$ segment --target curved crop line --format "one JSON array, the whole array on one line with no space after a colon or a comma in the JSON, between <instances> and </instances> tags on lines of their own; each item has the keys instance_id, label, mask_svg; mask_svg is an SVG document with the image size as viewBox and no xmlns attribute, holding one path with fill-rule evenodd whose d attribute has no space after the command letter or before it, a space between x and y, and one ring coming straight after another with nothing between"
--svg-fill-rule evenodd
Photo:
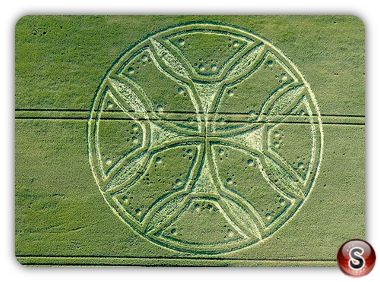
<instances>
[{"instance_id":1,"label":"curved crop line","mask_svg":"<svg viewBox=\"0 0 380 282\"><path fill-rule=\"evenodd\" d=\"M304 88L302 84L294 86L288 85L289 87L284 88L279 91L277 91L266 101L261 110L258 117L258 121L264 121L272 123L280 123L292 113L300 104L302 99L306 95L302 94ZM294 101L280 101L286 98L285 95L291 95L292 92L296 92L295 93ZM276 110L275 107L276 106L278 107L277 111L282 111L282 113L278 114L271 113ZM279 104L282 102L284 105Z\"/></svg>"},{"instance_id":2,"label":"curved crop line","mask_svg":"<svg viewBox=\"0 0 380 282\"><path fill-rule=\"evenodd\" d=\"M126 152L113 163L105 173L105 178L107 178L108 177L110 172L116 167L120 167L119 163L124 159L128 157L128 158L132 158L136 155L143 151L147 148L149 144L149 140L148 136L150 131L149 128L149 124L147 123L145 124L140 121L141 120L135 119L132 115L128 114L130 113L124 112L137 122L141 126L143 133L142 144L141 144L137 147L131 150ZM121 109L122 107L114 97L110 94L111 97L114 101ZM97 143L98 157L101 158L100 153L100 151L99 142ZM100 164L103 171L104 170L102 162L100 160ZM99 134L99 130L97 130L96 135L97 133L97 139Z\"/></svg>"},{"instance_id":3,"label":"curved crop line","mask_svg":"<svg viewBox=\"0 0 380 282\"><path fill-rule=\"evenodd\" d=\"M124 80L119 78L115 79L108 78L108 81L107 86L109 89L111 93L112 98L121 109L125 113L135 120L139 120L140 116L137 115L142 115L143 119L149 120L149 116L147 111L146 110L144 105L139 96L130 88L126 89L126 91L130 92L129 94L133 95L134 101L132 99L129 101L125 99L124 95L120 93L116 87L114 85L115 82L121 80L122 85ZM129 110L128 107L132 108L132 110ZM130 85L125 84L126 87Z\"/></svg>"},{"instance_id":4,"label":"curved crop line","mask_svg":"<svg viewBox=\"0 0 380 282\"><path fill-rule=\"evenodd\" d=\"M320 155L319 162L316 164L317 168L316 172L314 176L314 180L309 190L314 186L315 182L320 170L320 163L322 162L323 150L324 140L323 135L322 122L318 105L314 94L311 89L309 84L308 83L304 78L302 74L293 62L287 57L285 53L272 44L267 40L267 44L274 50L284 59L286 63L290 65L291 67L301 79L304 85L307 89L310 97L313 103L317 115L319 127L320 139L321 145L319 155ZM306 201L311 193L307 193L304 199L301 203ZM297 213L299 209L296 209L295 213L293 215Z\"/></svg>"},{"instance_id":5,"label":"curved crop line","mask_svg":"<svg viewBox=\"0 0 380 282\"><path fill-rule=\"evenodd\" d=\"M178 56L176 56L165 46L160 42L154 38L150 38L150 42L153 47L153 48L158 56L171 71L176 75L186 80L190 80L190 74L189 74L187 69L181 62L178 58Z\"/></svg>"},{"instance_id":6,"label":"curved crop line","mask_svg":"<svg viewBox=\"0 0 380 282\"><path fill-rule=\"evenodd\" d=\"M119 185L114 189L107 191L107 192L112 194L112 195L124 192L130 187L136 183L143 175L146 171L148 167L148 165L155 154L161 151L164 151L171 148L178 147L186 145L191 145L198 144L200 143L198 138L191 138L189 141L189 139L185 141L181 140L182 141L173 141L173 142L169 144L165 144L161 146L157 147L153 149L151 148L146 151L147 155L146 160L142 166L140 170L141 173L136 175L133 179L131 178L127 183L123 182L125 183ZM119 186L123 186L123 190L116 190ZM115 174L114 177L116 176Z\"/></svg>"},{"instance_id":7,"label":"curved crop line","mask_svg":"<svg viewBox=\"0 0 380 282\"><path fill-rule=\"evenodd\" d=\"M175 76L170 72L166 70L160 65L159 60L162 61L158 53L156 57L154 52L149 47L149 52L151 56L153 62L158 70L171 80L177 83L186 88L188 92L191 102L195 110L196 118L198 122L198 131L201 131L201 127L200 125L201 121L200 112L200 108L201 103L200 99L196 94L197 92L194 86L193 80L189 77L184 77L189 81L187 82L179 79L178 74L174 72L178 76ZM183 68L184 68L178 59L174 54L170 53L169 49L165 49L173 58L173 59L178 61L177 63ZM168 67L168 63L165 61L162 63ZM157 48L153 43L152 39L151 41L153 45L153 49ZM174 66L169 67L173 71Z\"/></svg>"},{"instance_id":8,"label":"curved crop line","mask_svg":"<svg viewBox=\"0 0 380 282\"><path fill-rule=\"evenodd\" d=\"M262 172L268 175L275 175L277 182L281 182L291 192L285 191L278 185L272 180L268 177L273 184L285 193L290 197L295 198L304 198L305 194L299 186L298 183L304 183L298 179L301 179L296 172L292 168L269 152L265 152L263 155L264 157L259 160L264 164ZM281 174L285 172L285 176L289 177L291 182L289 183L283 181L281 177L276 176L275 173ZM265 156L268 159L276 165L277 165L279 170L275 167L270 167L270 166L265 159Z\"/></svg>"},{"instance_id":9,"label":"curved crop line","mask_svg":"<svg viewBox=\"0 0 380 282\"><path fill-rule=\"evenodd\" d=\"M215 116L217 114L217 110L219 107L222 96L226 88L229 87L233 86L243 81L244 79L253 74L257 71L262 64L265 59L264 53L265 54L266 53L264 49L261 53L261 59L259 58L256 63L250 66L250 70L242 77L238 76L236 79L231 82L223 83L221 90L217 96L214 103L212 105L212 110ZM250 52L249 50L247 53ZM244 56L245 54L241 55ZM232 67L235 66L234 64ZM226 75L228 74L227 72Z\"/></svg>"},{"instance_id":10,"label":"curved crop line","mask_svg":"<svg viewBox=\"0 0 380 282\"><path fill-rule=\"evenodd\" d=\"M104 189L103 193L107 193L111 192L116 191L126 184L132 181L137 177L139 177L139 174L133 175L124 180L120 183L119 184L115 184L116 180L117 182L117 177L124 172L125 165L127 165L134 161L140 157L144 158L144 162L140 164L139 169L139 170L143 168L146 164L147 160L147 150L145 149L146 150L136 151L129 155L128 155L120 160L114 170L110 172L107 179L105 180L103 185Z\"/></svg>"},{"instance_id":11,"label":"curved crop line","mask_svg":"<svg viewBox=\"0 0 380 282\"><path fill-rule=\"evenodd\" d=\"M232 147L235 149L239 150L252 156L256 158L259 166L259 169L267 181L269 186L290 202L287 208L280 214L276 217L274 221L269 224L265 224L261 217L257 211L253 204L248 201L241 195L237 191L233 191L227 187L223 185L223 184L218 176L220 184L227 191L222 191L222 195L228 198L224 193L228 192L229 197L233 197L235 202L239 204L244 206L240 208L243 208L246 212L254 214L254 219L258 221L260 225L259 226L256 222L256 226L263 228L258 230L260 233L260 240L266 238L274 232L273 229L268 235L267 231L272 229L272 226L275 226L279 224L279 227L275 228L275 230L279 229L287 220L292 214L291 213L296 207L293 205L299 200L292 198L290 198L269 179L263 171L263 166L260 161L260 157L252 154L251 152L247 152L247 150L240 148ZM217 166L214 161L214 170ZM215 142L215 144L221 144L221 142ZM249 207L249 212L245 207ZM228 144L224 144L222 145L228 146ZM263 235L261 238L261 233Z\"/></svg>"},{"instance_id":12,"label":"curved crop line","mask_svg":"<svg viewBox=\"0 0 380 282\"><path fill-rule=\"evenodd\" d=\"M270 155L268 157L268 153L265 153L255 149L248 147L243 144L229 140L219 140L215 138L216 139L213 139L212 143L219 144L236 149L241 150L256 158L260 160L261 164L266 164L265 160L265 156L266 156L275 161L277 165L281 167L281 168L290 175L287 176L294 178L292 173L290 173L288 169L286 169L278 163L278 160ZM289 197L288 193L287 192L282 190L278 185L268 178L266 170L265 172L265 169L263 165L263 169L259 171L261 171L264 177L272 187L273 188L283 196L289 200L293 200L293 197Z\"/></svg>"},{"instance_id":13,"label":"curved crop line","mask_svg":"<svg viewBox=\"0 0 380 282\"><path fill-rule=\"evenodd\" d=\"M98 112L97 110L94 126L93 137L94 142L95 158L98 165L99 170L103 184L107 182L107 180L110 176L112 174L112 170L116 167L116 169L120 167L123 162L124 164L124 158L127 158L127 154L125 154L121 157L119 159L110 169L108 169L106 173L101 160L102 159L100 151L99 132L100 123L101 119L103 103L107 93L121 109L122 108L124 112L132 118L135 119L134 117L130 115L125 109L112 94L112 90L108 84L105 84L104 90L99 100ZM143 132L143 144L138 148L129 154L128 155L128 159L132 158L144 151L144 148L149 145L146 140L148 140L147 136L149 131L149 126L148 125L148 130L146 130L145 126L142 126Z\"/></svg>"},{"instance_id":14,"label":"curved crop line","mask_svg":"<svg viewBox=\"0 0 380 282\"><path fill-rule=\"evenodd\" d=\"M211 130L215 131L214 130L214 125L217 115L218 117L217 109L219 108L223 94L228 87L231 87L240 83L250 76L255 74L262 65L266 58L265 43L260 43L254 47L249 50L238 59L240 59L260 46L264 46L263 47L259 55L255 58L254 62L239 75L235 76L234 80L228 81L228 78L223 84L220 91L213 102L211 107L213 112L212 117ZM229 72L226 73L224 77L226 77L234 68L234 67L238 65L238 60L231 66ZM239 64L244 64L243 62Z\"/></svg>"},{"instance_id":15,"label":"curved crop line","mask_svg":"<svg viewBox=\"0 0 380 282\"><path fill-rule=\"evenodd\" d=\"M96 156L97 167L101 169L100 170L101 180L105 181L104 180L106 176L104 172L103 166L101 160L100 152L99 147L99 142L98 138L99 134L99 124L102 111L102 106L109 87L108 88L108 84L104 89L102 94L100 97L98 106L98 110L96 114L94 125L94 132L93 132L95 156Z\"/></svg>"},{"instance_id":16,"label":"curved crop line","mask_svg":"<svg viewBox=\"0 0 380 282\"><path fill-rule=\"evenodd\" d=\"M214 170L216 178L219 183L219 187L223 187L227 190L225 192L224 189L217 189L223 194L227 192L227 193L234 198L235 198L239 199L237 203L243 204L244 202L244 206L250 207L249 208L251 212L252 212L262 225L263 225L261 218L253 205L252 205L247 201L238 193L235 191L233 191L224 185L218 172L217 165L214 159L212 151L210 154L211 156L212 161L211 162L213 167L211 168ZM261 152L257 150L249 148L243 145L239 146L239 143L232 142L224 140L214 140L210 142L210 147L214 144L222 145L228 147L239 150L253 157L254 158L260 158Z\"/></svg>"},{"instance_id":17,"label":"curved crop line","mask_svg":"<svg viewBox=\"0 0 380 282\"><path fill-rule=\"evenodd\" d=\"M236 202L244 207L248 207L248 212L246 208L242 208L245 210L250 214L253 214L254 216L259 222L264 227L264 223L258 213L255 207L245 199L237 192L230 189L224 185L222 181L217 168L217 164L215 162L212 151L211 153L210 151L210 157L212 165L212 170L214 171L213 178L219 183L218 187L217 187L220 194L225 196L229 195L229 197L233 198L235 202ZM212 144L215 144L227 146L229 145L223 142L212 142ZM254 157L258 157L256 155L249 152L249 156L250 155ZM237 148L232 146L230 146L235 149ZM243 150L241 151L248 152L244 150ZM227 193L227 195L224 194ZM211 143L210 146L211 148Z\"/></svg>"},{"instance_id":18,"label":"curved crop line","mask_svg":"<svg viewBox=\"0 0 380 282\"><path fill-rule=\"evenodd\" d=\"M280 158L278 158L278 154L271 149L269 145L269 139L270 141L269 134L269 130L278 125L270 126L272 125L266 125L265 127L264 125L263 136L263 140L266 140L263 145L263 154L279 165L286 171L288 172L289 176L298 181L304 185L304 180L300 176L291 166L286 160L282 161L280 156ZM261 160L265 163L264 159Z\"/></svg>"},{"instance_id":19,"label":"curved crop line","mask_svg":"<svg viewBox=\"0 0 380 282\"><path fill-rule=\"evenodd\" d=\"M176 197L182 193L178 193L183 191L183 193L187 194L189 193L191 178L191 177L194 173L195 168L199 160L199 157L201 152L199 152L199 148L197 147L195 156L194 157L193 161L190 166L185 179L186 179L184 185L162 196L154 201L149 208L140 221L144 221L145 217L146 216L150 213L153 213L155 209L156 210L160 209L163 205L167 203L168 201L170 201L165 199L169 197L172 198Z\"/></svg>"},{"instance_id":20,"label":"curved crop line","mask_svg":"<svg viewBox=\"0 0 380 282\"><path fill-rule=\"evenodd\" d=\"M172 34L168 36L163 36L163 39L170 44L173 49L179 54L187 66L187 67L191 72L196 79L194 80L202 80L206 78L211 78L211 81L220 81L224 76L224 72L232 65L241 58L242 53L244 53L252 44L252 40L246 37L241 36L227 32L223 31L207 30L202 34L219 34L226 35L233 38L245 41L243 46L238 49L236 53L229 57L223 64L216 75L214 74L205 74L201 75L196 72L191 63L184 55L182 51L176 46L170 42L170 38L178 36L182 34L197 33L201 33L206 30L198 29L189 30Z\"/></svg>"},{"instance_id":21,"label":"curved crop line","mask_svg":"<svg viewBox=\"0 0 380 282\"><path fill-rule=\"evenodd\" d=\"M191 202L195 199L192 199L188 201L186 206L175 216L171 222L167 223L162 227L158 233L160 235L156 237L160 237L165 240L178 242L177 243L180 245L190 245L196 247L212 247L217 246L222 244L224 243L220 242L206 244L204 243L189 242L182 240L165 236L164 234L163 236L163 231L167 228L173 223L177 221L183 214L191 204ZM226 220L243 238L244 239L236 240L231 240L223 244L230 244L233 243L237 241L247 240L249 237L230 219L229 215L227 215L220 205L218 201L213 199L201 199L207 202L208 201L213 202L214 205L218 207L218 209L222 215Z\"/></svg>"},{"instance_id":22,"label":"curved crop line","mask_svg":"<svg viewBox=\"0 0 380 282\"><path fill-rule=\"evenodd\" d=\"M124 189L112 192L108 191L105 194L109 195L110 198L114 200L121 210L125 210L127 214L128 222L132 221L133 224L137 224L139 226L146 226L149 221L156 212L162 207L173 199L182 195L189 195L190 190L192 183L192 179L195 172L193 171L201 169L201 165L198 165L199 161L200 157L203 153L202 144L198 142L184 142L186 146L191 145L197 144L197 152L187 174L186 179L185 185L173 191L163 195L156 200L149 208L148 210L143 216L140 221L138 220L131 214L120 205L115 197L117 195L121 193L126 192L129 188L134 186L135 183L124 184ZM185 145L178 143L176 144L172 144L169 146L164 146L160 149L157 149L151 152L149 159L147 163L149 163L152 158L157 152L166 150L175 147L181 147ZM172 219L182 209L177 209L179 210L166 219L160 226L150 230L149 233L153 232L155 230ZM194 169L197 165L199 169ZM123 217L124 213L119 216ZM186 198L182 201L186 202ZM146 172L144 172L140 175L142 175Z\"/></svg>"},{"instance_id":23,"label":"curved crop line","mask_svg":"<svg viewBox=\"0 0 380 282\"><path fill-rule=\"evenodd\" d=\"M270 143L269 132L273 130L282 124L281 121L285 120L300 104L304 102L308 112L308 116L311 128L311 132L312 136L311 135L312 145L311 150L310 163L308 167L304 177L301 176L297 178L303 183L304 187L308 186L307 182L311 175L317 156L317 148L319 147L319 143L318 139L319 139L317 132L316 125L313 120L313 117L311 108L306 96L303 94L299 100L292 108L288 114L284 114L278 122L278 124L267 126L268 130L267 131L267 138L266 150L271 152L275 156L280 159L287 164L290 169L291 167L290 162L283 157L276 151L272 149L269 144ZM297 175L298 177L298 172L295 172ZM304 118L303 116L300 118Z\"/></svg>"},{"instance_id":24,"label":"curved crop line","mask_svg":"<svg viewBox=\"0 0 380 282\"><path fill-rule=\"evenodd\" d=\"M230 190L228 190L229 194L223 194L219 197L222 199L220 204L226 212L232 218L234 218L239 226L249 234L253 234L256 238L250 238L251 243L263 240L262 239L262 233L264 232L263 223L261 218L258 213L256 209L249 201L245 201L244 197L243 197L238 193L233 192L232 194ZM245 212L250 218L253 222L254 225L253 230L248 227L242 218L237 215L237 213L234 213L227 202L227 201L232 202ZM254 212L252 216L252 208ZM243 199L243 202L240 200Z\"/></svg>"},{"instance_id":25,"label":"curved crop line","mask_svg":"<svg viewBox=\"0 0 380 282\"><path fill-rule=\"evenodd\" d=\"M239 57L229 69L224 76L224 80L226 80L229 85L234 85L243 79L251 75L261 65L266 53L266 45L262 42L258 44L253 46L252 45L247 48L246 52ZM249 56L254 56L253 58Z\"/></svg>"},{"instance_id":26,"label":"curved crop line","mask_svg":"<svg viewBox=\"0 0 380 282\"><path fill-rule=\"evenodd\" d=\"M162 68L155 57L153 52L149 49L148 53L149 52L151 56L153 62L158 70L171 80L186 88L191 101L194 107L195 112L196 114L196 118L199 124L201 121L201 119L199 115L199 105L197 100L193 92L194 88L193 90L187 83L178 79L167 72ZM200 126L198 123L198 131Z\"/></svg>"},{"instance_id":27,"label":"curved crop line","mask_svg":"<svg viewBox=\"0 0 380 282\"><path fill-rule=\"evenodd\" d=\"M95 122L94 133L94 145L96 149L97 155L97 161L103 175L102 180L103 178L103 186L107 187L119 171L120 167L122 167L124 163L134 158L140 154L148 148L150 143L150 139L148 135L150 135L149 123L144 124L143 131L143 143L140 148L139 148L130 154L126 155L126 154L115 163L114 168L110 169L108 175L104 174L103 164L102 166L100 151L100 146L99 148L100 143L98 139L99 133L99 124L101 120L102 109L103 101L105 97L107 92L105 92L102 96L99 103L99 110L97 113L97 117ZM105 87L112 93L109 94L115 102L124 112L124 113L128 115L135 120L137 120L141 125L141 122L130 114L124 106L119 100L115 98L114 94L118 92L112 86L107 83ZM116 171L113 174L112 171ZM144 127L147 126L147 128Z\"/></svg>"},{"instance_id":28,"label":"curved crop line","mask_svg":"<svg viewBox=\"0 0 380 282\"><path fill-rule=\"evenodd\" d=\"M87 123L87 128L86 130L87 134L88 146L87 151L89 159L90 167L96 182L100 191L101 191L101 185L100 181L102 180L101 173L99 170L99 165L95 166L93 162L97 163L96 154L95 134L96 130L96 123L100 111L97 110L100 104L99 100L101 100L102 96L99 91L104 91L104 80L99 87L95 96L91 107L91 111Z\"/></svg>"},{"instance_id":29,"label":"curved crop line","mask_svg":"<svg viewBox=\"0 0 380 282\"><path fill-rule=\"evenodd\" d=\"M239 149L244 151L250 155L256 158L264 154L260 151L253 148L248 147L243 144L240 143L235 141L222 139L222 138L211 137L210 136L209 141L212 144L216 144L225 146L230 147L235 149Z\"/></svg>"},{"instance_id":30,"label":"curved crop line","mask_svg":"<svg viewBox=\"0 0 380 282\"><path fill-rule=\"evenodd\" d=\"M187 186L178 193L170 194L168 200L164 200L162 204L155 206L149 212L148 214L149 218L147 219L148 223L150 218L152 218L157 211L172 199L181 195L189 195L194 184L196 182L197 176L202 168L203 162L202 162L204 155L204 145L199 142L197 150L197 155L193 162L190 168L187 176L185 186ZM179 207L177 211L163 222L160 227L168 222L172 222L172 218L181 211L183 207ZM158 227L149 231L149 233L153 232L158 229ZM183 201L187 202L188 200L186 197Z\"/></svg>"},{"instance_id":31,"label":"curved crop line","mask_svg":"<svg viewBox=\"0 0 380 282\"><path fill-rule=\"evenodd\" d=\"M223 139L221 138L231 137L243 134L254 129L259 129L259 128L264 126L264 124L252 123L244 126L236 127L238 128L229 129L224 131L216 132L209 133L209 137L212 138L218 138Z\"/></svg>"},{"instance_id":32,"label":"curved crop line","mask_svg":"<svg viewBox=\"0 0 380 282\"><path fill-rule=\"evenodd\" d=\"M146 216L145 222L143 222L144 230L148 237L152 237L161 230L164 226L172 224L174 220L180 212L184 209L191 198L191 195L186 190L182 190L182 191L172 194L165 198L163 203L157 207L155 205L149 212ZM165 216L162 222L157 225L152 225L152 221L157 214L164 208L166 204L168 204L176 199L181 197L180 202L172 212L171 214Z\"/></svg>"},{"instance_id":33,"label":"curved crop line","mask_svg":"<svg viewBox=\"0 0 380 282\"><path fill-rule=\"evenodd\" d=\"M311 122L313 127L313 146L312 158L315 159L313 172L316 172L309 177L307 182L311 189L320 170L320 163L322 162L323 148L323 133L321 117L314 94L311 90L310 85L306 82L301 73L287 56L267 39L241 27L214 22L208 22L196 21L167 27L145 37L122 53L112 66L108 69L100 84L92 101L91 108L87 124L88 149L87 153L89 158L91 169L93 173L97 184L105 200L115 214L125 222L126 221L117 209L111 205L105 195L112 195L108 192L116 193L119 192L115 190L104 192L100 187L104 184L99 176L99 159L96 154L98 145L97 138L98 124L100 120L100 110L105 92L101 95L100 91L105 91L105 80L113 73L117 76L122 75L114 72L121 69L120 68L125 61L134 57L131 53L136 52L144 47L143 44L149 49L156 67L164 74L171 79L187 87L188 92L193 94L191 100L196 110L197 114L198 127L203 130L199 107L201 103L194 85L194 81L190 77L184 81L180 80L177 81L177 75L173 75L173 70L169 71L167 70L173 68L173 61L175 67L179 67L179 72L186 75L186 70L179 60L170 51L164 52L167 59L154 57L157 54L153 52L155 38L162 40L176 33L183 33L198 29L202 31L211 30L222 33L235 32L239 31L239 36L246 36L250 39L254 38L264 44L266 49L271 49L271 52L276 58L281 57L281 65L286 69L292 68L295 71L288 74L292 77L299 78L307 90L311 101L311 107L313 107L317 116L317 122ZM196 143L201 148L211 146L211 143L217 143L232 147L236 149L240 149L257 158L261 172L271 187L283 195L285 192L278 188L266 174L265 167L265 158L269 158L279 166L281 171L285 171L291 177L292 173L283 166L283 162L279 162L268 150L262 152L230 140L223 140L223 136L234 135L240 134L249 129L245 128L235 129L219 134L211 134L205 127L204 137L200 134L194 134L190 141L177 140L153 149L141 150L139 154L147 154L143 167L136 176L137 179L146 171L149 161L157 150L162 150L190 142ZM161 239L147 235L137 228L136 231L144 237L161 246L182 251L197 253L220 253L227 252L244 247L253 243L245 243L243 247L241 244L235 246L222 246L216 245L214 250L195 246L193 249L183 245L180 246L160 241ZM194 160L188 174L193 176L188 179L186 188L180 192L173 192L166 198L157 199L158 206L146 213L147 216L153 214L153 210L158 211L163 205L181 194L187 193L190 187L195 183L197 178L193 179L195 175L199 173L203 166L203 162L200 159L201 152ZM304 198L289 198L295 208L288 212L285 217L281 217L281 223L273 230L269 234L265 234L264 239L275 231L281 226L292 216L299 211L298 207L308 198L309 194L307 191ZM210 171L214 179L218 177L216 167L211 152L210 159ZM219 105L221 95L219 92L215 99L212 103L215 109L214 114ZM239 195L232 194L227 190L222 190L219 188L219 197L230 195L234 197ZM266 106L261 108L260 113L262 114L265 107L269 110L273 108L271 104L276 102L270 102L268 97ZM130 82L133 87L138 90L139 94L146 95L141 87ZM234 84L244 80L251 71L232 82ZM123 183L125 190L137 181L131 182ZM259 54L262 56L257 67L262 64L265 52ZM232 69L239 60L240 57L231 63ZM131 225L135 227L135 221L127 220ZM276 111L280 111L281 107L276 107ZM192 196L190 194L184 198L188 199ZM150 103L149 97L144 100ZM174 132L183 132L180 130L174 130ZM165 69L161 64L165 63ZM208 120L205 120L206 128ZM205 148L202 155L206 153ZM150 142L150 136L147 141ZM111 173L114 177L117 175ZM240 72L242 75L245 71ZM170 68L170 60L172 65Z\"/></svg>"}]
</instances>

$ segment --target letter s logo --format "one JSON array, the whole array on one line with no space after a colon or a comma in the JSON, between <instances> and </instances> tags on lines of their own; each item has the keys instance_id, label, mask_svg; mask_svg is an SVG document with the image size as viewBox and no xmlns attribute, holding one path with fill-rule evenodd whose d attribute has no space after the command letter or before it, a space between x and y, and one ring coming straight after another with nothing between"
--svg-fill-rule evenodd
<instances>
[{"instance_id":1,"label":"letter s logo","mask_svg":"<svg viewBox=\"0 0 380 282\"><path fill-rule=\"evenodd\" d=\"M365 264L365 260L359 255L361 255L365 252L364 251L362 248L358 247L355 247L351 249L349 254L350 258L349 263L350 268L354 270L359 270L364 267Z\"/></svg>"}]
</instances>

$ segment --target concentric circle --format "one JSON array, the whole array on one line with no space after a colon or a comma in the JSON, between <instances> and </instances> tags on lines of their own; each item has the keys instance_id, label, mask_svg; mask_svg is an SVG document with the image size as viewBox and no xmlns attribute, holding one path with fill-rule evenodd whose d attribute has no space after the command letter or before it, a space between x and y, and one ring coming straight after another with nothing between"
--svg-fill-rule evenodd
<instances>
[{"instance_id":1,"label":"concentric circle","mask_svg":"<svg viewBox=\"0 0 380 282\"><path fill-rule=\"evenodd\" d=\"M158 245L185 252L212 254L228 252L264 241L287 222L299 209L308 196L317 176L322 152L322 128L319 111L311 89L294 64L279 50L261 37L239 28L209 23L196 23L169 28L145 39L131 48L114 64L101 83L94 100L88 124L88 139L89 159L94 176L101 192L111 209L136 232Z\"/></svg>"}]
</instances>

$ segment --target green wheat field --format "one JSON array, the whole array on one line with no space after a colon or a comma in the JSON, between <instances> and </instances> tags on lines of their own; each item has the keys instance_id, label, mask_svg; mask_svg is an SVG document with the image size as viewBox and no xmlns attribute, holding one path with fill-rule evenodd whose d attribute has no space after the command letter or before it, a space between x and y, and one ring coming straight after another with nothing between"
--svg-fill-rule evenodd
<instances>
[{"instance_id":1,"label":"green wheat field","mask_svg":"<svg viewBox=\"0 0 380 282\"><path fill-rule=\"evenodd\" d=\"M349 239L365 239L365 29L361 20L353 16L23 16L15 26L15 256L24 266L234 266L335 267L337 250Z\"/></svg>"}]
</instances>

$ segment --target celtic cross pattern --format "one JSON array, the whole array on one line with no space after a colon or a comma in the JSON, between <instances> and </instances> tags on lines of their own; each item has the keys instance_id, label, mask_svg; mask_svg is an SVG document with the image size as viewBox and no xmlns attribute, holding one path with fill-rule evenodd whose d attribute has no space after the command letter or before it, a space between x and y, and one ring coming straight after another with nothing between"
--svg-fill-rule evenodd
<instances>
[{"instance_id":1,"label":"celtic cross pattern","mask_svg":"<svg viewBox=\"0 0 380 282\"><path fill-rule=\"evenodd\" d=\"M108 72L98 89L88 123L89 158L93 173L103 196L113 211L140 235L161 246L185 252L212 254L228 252L262 242L287 222L300 207L307 197L316 178L321 157L322 130L319 112L311 89L293 63L273 45L260 37L244 30L216 24L199 23L170 28L148 37L126 52Z\"/></svg>"}]
</instances>

